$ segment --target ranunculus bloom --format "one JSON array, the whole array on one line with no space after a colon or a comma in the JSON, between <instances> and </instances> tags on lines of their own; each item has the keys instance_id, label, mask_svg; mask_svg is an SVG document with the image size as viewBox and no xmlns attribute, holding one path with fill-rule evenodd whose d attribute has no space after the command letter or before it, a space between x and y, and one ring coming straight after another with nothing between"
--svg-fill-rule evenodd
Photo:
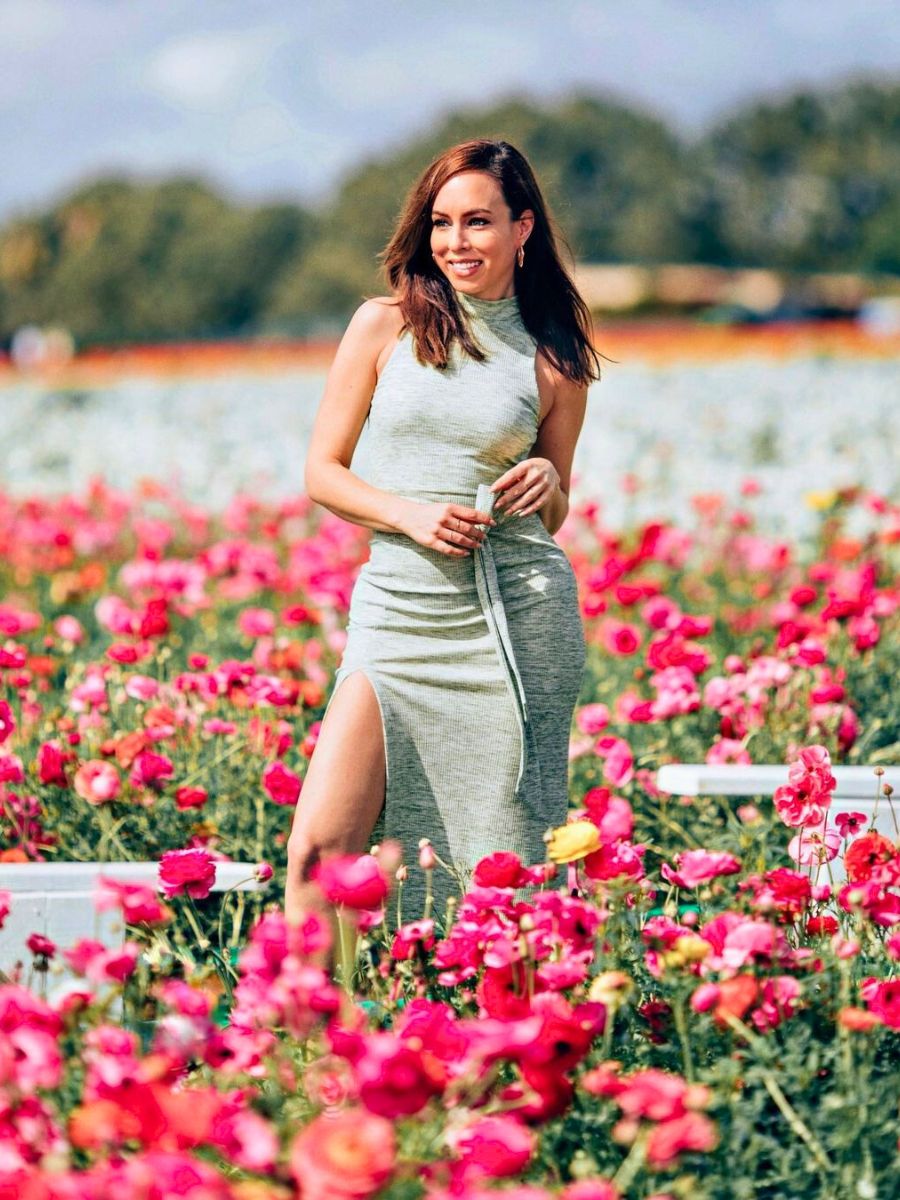
<instances>
[{"instance_id":1,"label":"ranunculus bloom","mask_svg":"<svg viewBox=\"0 0 900 1200\"><path fill-rule=\"evenodd\" d=\"M130 776L130 783L136 787L144 787L159 790L164 786L165 782L174 775L174 766L169 757L145 750L139 753L134 760Z\"/></svg>"},{"instance_id":2,"label":"ranunculus bloom","mask_svg":"<svg viewBox=\"0 0 900 1200\"><path fill-rule=\"evenodd\" d=\"M844 863L848 881L855 883L868 880L880 867L892 862L898 857L896 848L890 840L875 831L858 837L847 850L844 857Z\"/></svg>"},{"instance_id":3,"label":"ranunculus bloom","mask_svg":"<svg viewBox=\"0 0 900 1200\"><path fill-rule=\"evenodd\" d=\"M733 855L723 852L712 852L701 849L685 851L675 857L676 870L672 870L667 864L662 864L661 875L665 880L685 889L692 889L719 876L735 874L741 870L740 861Z\"/></svg>"},{"instance_id":4,"label":"ranunculus bloom","mask_svg":"<svg viewBox=\"0 0 900 1200\"><path fill-rule=\"evenodd\" d=\"M523 865L521 859L513 852L498 851L481 859L475 866L473 874L473 883L481 887L520 887L523 882Z\"/></svg>"},{"instance_id":5,"label":"ranunculus bloom","mask_svg":"<svg viewBox=\"0 0 900 1200\"><path fill-rule=\"evenodd\" d=\"M99 875L93 903L99 912L114 908L120 908L124 921L130 924L165 924L173 918L172 910L162 903L153 888L148 885L118 880Z\"/></svg>"},{"instance_id":6,"label":"ranunculus bloom","mask_svg":"<svg viewBox=\"0 0 900 1200\"><path fill-rule=\"evenodd\" d=\"M788 853L793 860L802 865L819 864L831 861L838 855L841 843L841 836L836 830L803 829L789 842Z\"/></svg>"},{"instance_id":7,"label":"ranunculus bloom","mask_svg":"<svg viewBox=\"0 0 900 1200\"><path fill-rule=\"evenodd\" d=\"M600 848L600 831L592 821L575 821L553 829L546 839L548 857L556 863L566 863L580 860Z\"/></svg>"},{"instance_id":8,"label":"ranunculus bloom","mask_svg":"<svg viewBox=\"0 0 900 1200\"><path fill-rule=\"evenodd\" d=\"M671 1166L680 1154L686 1151L710 1151L716 1146L717 1138L715 1127L707 1116L701 1113L690 1112L658 1125L650 1131L646 1146L647 1162L652 1168L662 1168Z\"/></svg>"},{"instance_id":9,"label":"ranunculus bloom","mask_svg":"<svg viewBox=\"0 0 900 1200\"><path fill-rule=\"evenodd\" d=\"M609 724L610 716L608 706L599 702L583 706L577 710L575 717L576 726L583 734L598 734Z\"/></svg>"},{"instance_id":10,"label":"ranunculus bloom","mask_svg":"<svg viewBox=\"0 0 900 1200\"><path fill-rule=\"evenodd\" d=\"M381 1116L393 1119L418 1113L433 1096L440 1094L446 1081L444 1067L435 1056L423 1054L421 1047L403 1042L392 1033L385 1032L371 1035L365 1039L362 1055L354 1064L360 1099L368 1110Z\"/></svg>"},{"instance_id":11,"label":"ranunculus bloom","mask_svg":"<svg viewBox=\"0 0 900 1200\"><path fill-rule=\"evenodd\" d=\"M586 792L583 803L589 817L600 830L602 840L608 842L630 839L633 831L633 812L630 804L625 799L610 794L609 788L595 787Z\"/></svg>"},{"instance_id":12,"label":"ranunculus bloom","mask_svg":"<svg viewBox=\"0 0 900 1200\"><path fill-rule=\"evenodd\" d=\"M834 822L841 836L848 839L854 837L866 824L868 819L865 813L857 812L842 812L835 815Z\"/></svg>"},{"instance_id":13,"label":"ranunculus bloom","mask_svg":"<svg viewBox=\"0 0 900 1200\"><path fill-rule=\"evenodd\" d=\"M175 796L176 807L181 811L203 807L208 799L207 790L201 787L182 786L176 789Z\"/></svg>"},{"instance_id":14,"label":"ranunculus bloom","mask_svg":"<svg viewBox=\"0 0 900 1200\"><path fill-rule=\"evenodd\" d=\"M529 1162L535 1149L535 1135L514 1117L502 1114L476 1119L472 1124L452 1136L451 1143L462 1163L465 1177L476 1179L480 1177L501 1178L514 1176L523 1171Z\"/></svg>"},{"instance_id":15,"label":"ranunculus bloom","mask_svg":"<svg viewBox=\"0 0 900 1200\"><path fill-rule=\"evenodd\" d=\"M863 982L861 989L869 1009L873 1013L889 1028L900 1030L900 979L881 981L871 979Z\"/></svg>"},{"instance_id":16,"label":"ranunculus bloom","mask_svg":"<svg viewBox=\"0 0 900 1200\"><path fill-rule=\"evenodd\" d=\"M215 859L205 850L187 848L164 853L159 865L159 883L166 896L171 898L177 895L186 894L197 900L208 896L215 882L216 872Z\"/></svg>"},{"instance_id":17,"label":"ranunculus bloom","mask_svg":"<svg viewBox=\"0 0 900 1200\"><path fill-rule=\"evenodd\" d=\"M374 1195L385 1186L393 1174L396 1158L396 1143L393 1125L389 1120L363 1110L351 1108L318 1116L293 1139L290 1155L290 1170L303 1200L363 1200Z\"/></svg>"},{"instance_id":18,"label":"ranunculus bloom","mask_svg":"<svg viewBox=\"0 0 900 1200\"><path fill-rule=\"evenodd\" d=\"M277 804L285 806L291 806L296 805L302 788L302 782L300 777L280 762L276 761L268 765L263 773L262 780L262 786L272 801Z\"/></svg>"},{"instance_id":19,"label":"ranunculus bloom","mask_svg":"<svg viewBox=\"0 0 900 1200\"><path fill-rule=\"evenodd\" d=\"M103 760L88 760L79 767L74 776L74 790L81 798L94 805L101 805L117 798L121 789L121 779L115 767L110 763Z\"/></svg>"},{"instance_id":20,"label":"ranunculus bloom","mask_svg":"<svg viewBox=\"0 0 900 1200\"><path fill-rule=\"evenodd\" d=\"M0 700L0 744L6 741L16 729L16 725L15 716L9 703L5 700Z\"/></svg>"},{"instance_id":21,"label":"ranunculus bloom","mask_svg":"<svg viewBox=\"0 0 900 1200\"><path fill-rule=\"evenodd\" d=\"M382 904L388 895L388 883L376 858L371 853L358 856L336 856L320 861L313 869L312 876L330 903L356 909L368 909L375 908Z\"/></svg>"}]
</instances>

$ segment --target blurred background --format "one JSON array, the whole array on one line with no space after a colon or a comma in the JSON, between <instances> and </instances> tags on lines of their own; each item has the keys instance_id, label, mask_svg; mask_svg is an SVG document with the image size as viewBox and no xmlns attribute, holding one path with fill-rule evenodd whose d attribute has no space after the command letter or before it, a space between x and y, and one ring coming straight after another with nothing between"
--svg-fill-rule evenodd
<instances>
[{"instance_id":1,"label":"blurred background","mask_svg":"<svg viewBox=\"0 0 900 1200\"><path fill-rule=\"evenodd\" d=\"M900 336L900 24L894 2L827 0L634 0L630 3L518 0L459 10L442 4L357 0L188 3L181 0L0 0L0 487L60 492L101 473L123 487L148 474L175 483L200 503L221 504L239 486L280 494L302 489L302 456L335 341L362 297L385 292L377 261L409 184L436 153L466 136L502 136L530 157L560 229L578 283L595 316L598 347L612 359L594 389L576 462L575 491L598 496L613 520L686 513L697 490L756 491L759 510L775 528L803 529L804 496L862 482L888 493L895 488Z\"/></svg>"}]
</instances>

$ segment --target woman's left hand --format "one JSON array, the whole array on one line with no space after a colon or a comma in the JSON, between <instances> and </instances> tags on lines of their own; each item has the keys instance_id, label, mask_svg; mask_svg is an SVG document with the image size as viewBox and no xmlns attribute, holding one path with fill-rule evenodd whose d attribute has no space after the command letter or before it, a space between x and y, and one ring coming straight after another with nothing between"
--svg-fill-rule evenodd
<instances>
[{"instance_id":1,"label":"woman's left hand","mask_svg":"<svg viewBox=\"0 0 900 1200\"><path fill-rule=\"evenodd\" d=\"M560 482L560 476L549 459L539 457L522 460L494 481L490 490L499 494L492 508L495 512L499 510L509 514L515 513L522 516L538 510L551 500Z\"/></svg>"}]
</instances>

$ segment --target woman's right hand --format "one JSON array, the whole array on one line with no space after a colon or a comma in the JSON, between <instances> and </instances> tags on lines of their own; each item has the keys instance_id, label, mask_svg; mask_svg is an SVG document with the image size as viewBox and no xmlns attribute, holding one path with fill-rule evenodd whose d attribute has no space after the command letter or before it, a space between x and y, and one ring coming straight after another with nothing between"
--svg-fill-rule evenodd
<instances>
[{"instance_id":1,"label":"woman's right hand","mask_svg":"<svg viewBox=\"0 0 900 1200\"><path fill-rule=\"evenodd\" d=\"M426 503L410 502L403 514L401 531L420 545L450 556L463 556L482 543L487 531L476 528L478 524L496 525L496 520L489 514L460 503Z\"/></svg>"}]
</instances>

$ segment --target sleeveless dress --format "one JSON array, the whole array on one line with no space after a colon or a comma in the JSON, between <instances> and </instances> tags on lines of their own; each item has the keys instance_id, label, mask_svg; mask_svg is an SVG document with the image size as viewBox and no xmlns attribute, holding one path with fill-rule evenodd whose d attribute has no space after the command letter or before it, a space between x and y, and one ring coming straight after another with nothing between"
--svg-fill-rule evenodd
<instances>
[{"instance_id":1,"label":"sleeveless dress","mask_svg":"<svg viewBox=\"0 0 900 1200\"><path fill-rule=\"evenodd\" d=\"M535 512L521 518L499 509L482 545L464 557L443 555L398 532L372 531L370 553L353 586L345 646L326 713L343 678L363 669L378 699L385 745L386 797L369 844L391 837L402 843L409 874L401 893L402 923L422 917L426 880L418 864L419 840L426 836L452 874L438 867L433 873L434 915L442 924L447 896L461 894L478 859L497 851L515 851L526 865L546 861L544 831L565 821L568 802L568 747L573 712L580 691L586 651L574 572L568 559ZM488 360L476 363L455 341L444 372L416 360L410 330L403 331L379 377L369 409L369 483L419 503L458 501L490 513L495 496L488 486L515 463L531 456L538 428L540 400L535 371L536 343L523 324L517 296L488 301L457 292L457 303ZM398 926L394 898L385 916L390 929Z\"/></svg>"}]
</instances>

